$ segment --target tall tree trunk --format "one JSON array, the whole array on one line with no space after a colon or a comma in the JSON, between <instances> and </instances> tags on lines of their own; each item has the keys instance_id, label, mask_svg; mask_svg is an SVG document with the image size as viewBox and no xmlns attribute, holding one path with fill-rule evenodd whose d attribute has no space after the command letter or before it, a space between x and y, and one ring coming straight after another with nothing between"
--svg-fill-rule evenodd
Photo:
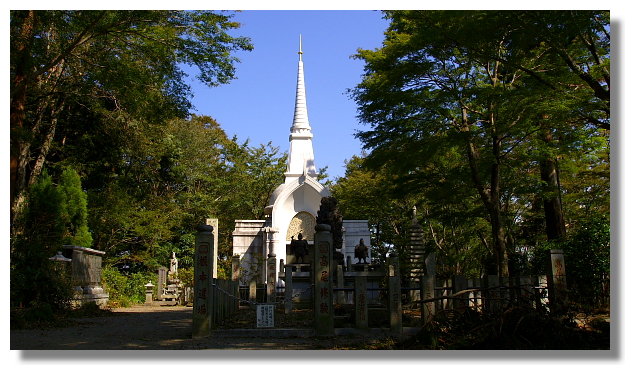
<instances>
[{"instance_id":1,"label":"tall tree trunk","mask_svg":"<svg viewBox=\"0 0 635 375\"><path fill-rule=\"evenodd\" d=\"M557 163L555 157L547 155L540 162L541 180L546 184L546 193L543 200L546 228L546 232L548 240L557 240L565 237L566 231L560 195L560 189L558 179L558 172ZM551 130L545 127L543 133L543 140L548 147L553 141L553 136Z\"/></svg>"},{"instance_id":2,"label":"tall tree trunk","mask_svg":"<svg viewBox=\"0 0 635 375\"><path fill-rule=\"evenodd\" d=\"M496 134L492 138L492 154L494 158L491 168L490 177L491 181L490 185L490 213L493 243L497 259L498 273L500 277L509 277L508 262L508 258L505 233L501 210L500 189L500 165L499 160L501 151L500 146L501 139Z\"/></svg>"},{"instance_id":3,"label":"tall tree trunk","mask_svg":"<svg viewBox=\"0 0 635 375\"><path fill-rule=\"evenodd\" d=\"M462 131L466 136L466 145L467 153L472 179L490 219L491 232L492 236L492 249L496 258L497 265L497 269L499 277L509 277L507 249L505 239L505 231L502 218L500 203L500 166L498 160L500 157L500 137L496 136L492 136L492 151L494 159L490 169L490 188L486 188L481 179L477 163L478 158L476 148L469 136L469 125L467 119L467 111L464 107L463 112L463 118Z\"/></svg>"},{"instance_id":4,"label":"tall tree trunk","mask_svg":"<svg viewBox=\"0 0 635 375\"><path fill-rule=\"evenodd\" d=\"M11 224L21 203L28 179L27 172L29 149L29 144L25 136L26 106L30 69L30 50L35 28L35 11L27 11L22 22L19 34L14 45L14 74L10 96L10 126L11 130L10 141L10 196L11 204L10 208Z\"/></svg>"}]
</instances>

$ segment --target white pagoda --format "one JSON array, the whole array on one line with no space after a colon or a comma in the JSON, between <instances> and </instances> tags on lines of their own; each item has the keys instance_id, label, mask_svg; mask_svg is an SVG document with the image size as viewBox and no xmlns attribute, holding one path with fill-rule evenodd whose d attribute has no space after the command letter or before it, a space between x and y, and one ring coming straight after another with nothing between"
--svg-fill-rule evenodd
<instances>
[{"instance_id":1,"label":"white pagoda","mask_svg":"<svg viewBox=\"0 0 635 375\"><path fill-rule=\"evenodd\" d=\"M244 282L255 277L257 282L265 282L264 262L270 254L275 255L278 267L282 261L286 264L296 262L288 247L293 238L298 239L299 233L312 246L314 238L317 213L320 207L321 199L330 195L330 191L317 180L318 175L314 157L312 128L309 123L304 78L302 43L300 36L300 43L295 108L289 139L290 143L284 182L276 188L270 197L268 205L265 209L265 220L236 220L233 235L233 254L241 256L242 280ZM339 249L347 256L353 256L355 246L362 238L366 244L370 244L370 234L367 220L344 220L344 249Z\"/></svg>"}]
</instances>

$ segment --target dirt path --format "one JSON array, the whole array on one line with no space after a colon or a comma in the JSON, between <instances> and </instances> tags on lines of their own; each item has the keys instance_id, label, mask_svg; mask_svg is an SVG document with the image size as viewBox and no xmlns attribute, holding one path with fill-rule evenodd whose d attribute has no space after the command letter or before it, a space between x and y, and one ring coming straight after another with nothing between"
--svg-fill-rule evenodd
<instances>
[{"instance_id":1,"label":"dirt path","mask_svg":"<svg viewBox=\"0 0 635 375\"><path fill-rule=\"evenodd\" d=\"M17 350L86 349L97 350L106 349L110 350L203 349L334 349L350 346L352 342L370 342L370 339L354 339L345 335L327 339L319 339L311 337L291 337L287 338L271 337L249 337L248 333L241 335L232 334L228 335L221 332L213 337L202 339L191 339L192 307L160 306L136 306L134 307L114 309L111 315L103 317L76 319L77 324L68 327L39 330L11 330L11 350Z\"/></svg>"}]
</instances>

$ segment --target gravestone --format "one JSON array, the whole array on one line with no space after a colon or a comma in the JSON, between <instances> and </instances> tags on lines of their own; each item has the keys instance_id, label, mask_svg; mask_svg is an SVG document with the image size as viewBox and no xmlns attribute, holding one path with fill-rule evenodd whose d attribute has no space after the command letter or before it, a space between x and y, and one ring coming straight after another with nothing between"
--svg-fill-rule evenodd
<instances>
[{"instance_id":1,"label":"gravestone","mask_svg":"<svg viewBox=\"0 0 635 375\"><path fill-rule=\"evenodd\" d=\"M64 244L63 249L72 251L71 270L72 277L75 293L74 303L79 304L83 304L93 302L99 306L103 306L107 303L109 295L105 292L101 286L102 266L102 257L105 252L89 248Z\"/></svg>"},{"instance_id":2,"label":"gravestone","mask_svg":"<svg viewBox=\"0 0 635 375\"><path fill-rule=\"evenodd\" d=\"M265 220L235 220L235 229L232 234L233 242L233 255L238 255L240 259L241 278L240 281L241 285L248 285L251 280L255 279L257 283L266 283L266 273L264 269L266 260L264 250L263 229L265 225Z\"/></svg>"},{"instance_id":3,"label":"gravestone","mask_svg":"<svg viewBox=\"0 0 635 375\"><path fill-rule=\"evenodd\" d=\"M164 291L167 286L167 276L168 268L162 266L157 269L158 278L157 276L158 283L157 290L158 299L161 299L161 297L164 293Z\"/></svg>"}]
</instances>

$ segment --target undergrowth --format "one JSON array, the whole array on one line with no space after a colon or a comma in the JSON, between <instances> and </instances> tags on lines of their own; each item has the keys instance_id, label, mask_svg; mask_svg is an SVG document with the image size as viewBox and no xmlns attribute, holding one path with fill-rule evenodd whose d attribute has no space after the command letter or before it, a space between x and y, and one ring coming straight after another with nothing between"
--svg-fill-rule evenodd
<instances>
[{"instance_id":1,"label":"undergrowth","mask_svg":"<svg viewBox=\"0 0 635 375\"><path fill-rule=\"evenodd\" d=\"M610 327L609 323L597 325L595 329L581 329L575 322L572 315L560 316L553 316L535 309L514 307L506 310L499 314L484 314L468 309L461 313L451 312L437 315L434 321L426 325L414 336L394 344L389 348L396 349L482 350L549 350L566 349L571 350L610 349Z\"/></svg>"}]
</instances>

